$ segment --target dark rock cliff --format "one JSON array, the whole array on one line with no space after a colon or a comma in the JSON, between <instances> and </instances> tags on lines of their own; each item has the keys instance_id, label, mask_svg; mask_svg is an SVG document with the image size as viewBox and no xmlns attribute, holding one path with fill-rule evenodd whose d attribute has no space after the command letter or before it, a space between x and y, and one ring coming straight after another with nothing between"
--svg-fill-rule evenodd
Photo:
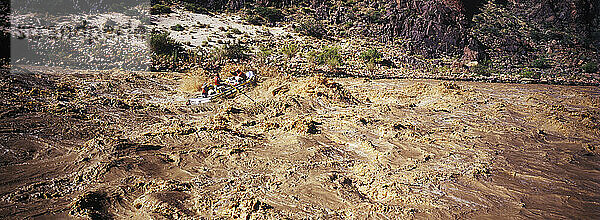
<instances>
[{"instance_id":1,"label":"dark rock cliff","mask_svg":"<svg viewBox=\"0 0 600 220\"><path fill-rule=\"evenodd\" d=\"M513 59L522 59L526 57L535 57L547 52L548 47L575 48L596 52L600 46L600 1L596 0L428 0L380 0L358 1L294 0L210 0L206 1L183 0L187 2L194 2L210 9L238 9L246 7L265 6L282 8L295 6L312 9L308 16L336 25L334 32L371 37L383 42L392 42L398 40L410 40L410 51L431 58L446 56L460 57L464 60L480 60L489 58L485 51L495 51L495 56L518 56Z\"/></svg>"}]
</instances>

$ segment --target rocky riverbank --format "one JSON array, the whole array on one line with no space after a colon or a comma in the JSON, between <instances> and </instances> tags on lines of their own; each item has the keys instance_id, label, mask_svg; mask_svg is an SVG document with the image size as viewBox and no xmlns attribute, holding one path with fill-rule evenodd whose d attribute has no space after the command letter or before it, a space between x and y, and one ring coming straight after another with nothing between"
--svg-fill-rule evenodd
<instances>
[{"instance_id":1,"label":"rocky riverbank","mask_svg":"<svg viewBox=\"0 0 600 220\"><path fill-rule=\"evenodd\" d=\"M512 61L499 57L508 57L503 53L490 51L486 52L473 48L465 51L471 58L465 59L442 51L436 56L424 56L414 52L414 39L398 39L394 41L380 41L368 36L357 34L339 33L341 26L335 23L323 24L325 37L308 36L298 28L311 16L311 10L283 10L286 19L266 25L252 24L249 15L252 11L219 12L200 14L190 12L179 6L172 6L172 13L149 15L140 5L125 12L42 17L33 13L16 16L13 22L13 47L17 48L17 55L13 60L15 64L26 64L56 66L84 69L170 70L185 71L196 68L220 69L213 57L225 46L238 43L250 49L246 52L250 57L250 61L235 60L230 62L277 66L281 71L294 75L313 75L321 71L330 74L383 78L445 79L494 82L596 85L600 82L597 65L597 53L592 49L574 49L557 41L539 42L536 47L543 47L547 55L533 60L511 56ZM488 38L490 28L498 28L494 16L508 16L499 5L487 5L474 17L476 24L473 33L490 44L504 40ZM153 55L147 45L150 38L155 32L165 32L186 51L178 57ZM311 62L309 54L327 47L339 47L340 63L333 68L315 65ZM531 39L512 26L519 25L517 17L509 17L505 28L514 38ZM377 63L369 64L359 57L367 50L376 50L383 55ZM300 48L291 58L284 54L282 47L292 44ZM537 25L527 25L529 32L540 31ZM370 24L362 22L361 27Z\"/></svg>"}]
</instances>

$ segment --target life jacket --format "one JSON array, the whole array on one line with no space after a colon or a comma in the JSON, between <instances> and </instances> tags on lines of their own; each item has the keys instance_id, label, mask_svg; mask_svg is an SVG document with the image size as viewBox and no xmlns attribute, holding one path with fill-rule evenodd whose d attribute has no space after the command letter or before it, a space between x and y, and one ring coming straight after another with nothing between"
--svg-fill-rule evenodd
<instances>
[{"instance_id":1,"label":"life jacket","mask_svg":"<svg viewBox=\"0 0 600 220\"><path fill-rule=\"evenodd\" d=\"M219 76L216 76L214 80L214 85L220 85L221 84L221 80Z\"/></svg>"}]
</instances>

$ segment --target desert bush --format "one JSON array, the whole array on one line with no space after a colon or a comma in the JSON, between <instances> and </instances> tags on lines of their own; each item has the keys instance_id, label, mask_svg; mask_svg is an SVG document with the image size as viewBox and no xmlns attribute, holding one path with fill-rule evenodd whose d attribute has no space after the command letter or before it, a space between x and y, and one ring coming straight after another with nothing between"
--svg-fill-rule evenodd
<instances>
[{"instance_id":1,"label":"desert bush","mask_svg":"<svg viewBox=\"0 0 600 220\"><path fill-rule=\"evenodd\" d=\"M170 7L165 5L159 4L154 4L150 9L150 14L154 15L165 14L172 13L172 11Z\"/></svg>"},{"instance_id":2,"label":"desert bush","mask_svg":"<svg viewBox=\"0 0 600 220\"><path fill-rule=\"evenodd\" d=\"M272 23L274 23L283 20L284 16L281 10L275 8L265 7L258 7L254 9L254 11L257 15L261 17L266 21Z\"/></svg>"},{"instance_id":3,"label":"desert bush","mask_svg":"<svg viewBox=\"0 0 600 220\"><path fill-rule=\"evenodd\" d=\"M171 55L180 53L184 51L183 48L182 44L178 42L171 38L167 32L164 32L160 33L155 33L150 36L149 41L149 47L151 51L155 54L160 55Z\"/></svg>"},{"instance_id":4,"label":"desert bush","mask_svg":"<svg viewBox=\"0 0 600 220\"><path fill-rule=\"evenodd\" d=\"M545 69L551 67L547 59L543 58L540 58L535 60L531 63L530 67L542 69Z\"/></svg>"},{"instance_id":5,"label":"desert bush","mask_svg":"<svg viewBox=\"0 0 600 220\"><path fill-rule=\"evenodd\" d=\"M269 57L273 54L273 50L268 47L264 46L260 46L259 49L259 50L256 55L257 55L258 60L262 63L265 63Z\"/></svg>"},{"instance_id":6,"label":"desert bush","mask_svg":"<svg viewBox=\"0 0 600 220\"><path fill-rule=\"evenodd\" d=\"M432 65L434 66L430 67L430 73L434 75L443 74L441 75L447 74L452 72L452 71L451 67L444 65Z\"/></svg>"},{"instance_id":7,"label":"desert bush","mask_svg":"<svg viewBox=\"0 0 600 220\"><path fill-rule=\"evenodd\" d=\"M152 63L151 67L151 71L174 71L181 72L196 68L196 67L201 66L207 69L214 69L216 64L209 62L210 57L208 53L202 50L182 50L177 53L159 54L152 54L151 59Z\"/></svg>"},{"instance_id":8,"label":"desert bush","mask_svg":"<svg viewBox=\"0 0 600 220\"><path fill-rule=\"evenodd\" d=\"M383 19L385 16L385 12L371 9L372 10L369 10L365 16L369 18L367 19L372 23L381 24L386 22L385 19Z\"/></svg>"},{"instance_id":9,"label":"desert bush","mask_svg":"<svg viewBox=\"0 0 600 220\"><path fill-rule=\"evenodd\" d=\"M253 14L251 15L247 15L245 18L245 19L249 24L256 25L261 25L263 21L264 20L257 15Z\"/></svg>"},{"instance_id":10,"label":"desert bush","mask_svg":"<svg viewBox=\"0 0 600 220\"><path fill-rule=\"evenodd\" d=\"M341 56L339 52L339 47L326 47L319 51L313 51L309 52L308 57L308 59L312 62L317 65L325 65L331 68L336 68L341 65L342 65L342 60Z\"/></svg>"},{"instance_id":11,"label":"desert bush","mask_svg":"<svg viewBox=\"0 0 600 220\"><path fill-rule=\"evenodd\" d=\"M474 66L470 67L470 71L478 75L487 76L489 76L496 73L495 71L496 71L493 67L492 62L489 60L484 60L480 62L479 62Z\"/></svg>"},{"instance_id":12,"label":"desert bush","mask_svg":"<svg viewBox=\"0 0 600 220\"><path fill-rule=\"evenodd\" d=\"M230 28L229 31L230 32L234 34L239 35L243 33L243 32L236 28Z\"/></svg>"},{"instance_id":13,"label":"desert bush","mask_svg":"<svg viewBox=\"0 0 600 220\"><path fill-rule=\"evenodd\" d=\"M283 20L284 16L285 17L281 10L275 8L267 7L257 7L249 11L248 9L246 12L247 16L245 18L246 21L251 24L256 25L261 25L267 23L268 23L272 24Z\"/></svg>"},{"instance_id":14,"label":"desert bush","mask_svg":"<svg viewBox=\"0 0 600 220\"><path fill-rule=\"evenodd\" d=\"M171 26L171 30L178 31L182 31L186 29L180 24L176 24L176 25Z\"/></svg>"},{"instance_id":15,"label":"desert bush","mask_svg":"<svg viewBox=\"0 0 600 220\"><path fill-rule=\"evenodd\" d=\"M594 73L598 71L598 64L595 62L589 62L585 64L582 67L583 71L587 73Z\"/></svg>"},{"instance_id":16,"label":"desert bush","mask_svg":"<svg viewBox=\"0 0 600 220\"><path fill-rule=\"evenodd\" d=\"M304 35L311 36L318 38L322 38L326 36L327 35L327 31L325 27L320 21L314 20L307 20L302 22L295 27L295 31Z\"/></svg>"},{"instance_id":17,"label":"desert bush","mask_svg":"<svg viewBox=\"0 0 600 220\"><path fill-rule=\"evenodd\" d=\"M520 75L523 78L535 79L539 79L541 78L541 74L538 72L532 70L528 68L525 68L521 70Z\"/></svg>"},{"instance_id":18,"label":"desert bush","mask_svg":"<svg viewBox=\"0 0 600 220\"><path fill-rule=\"evenodd\" d=\"M288 60L292 58L297 54L300 49L300 46L295 42L291 42L282 46L280 50L282 54L284 54L287 58Z\"/></svg>"},{"instance_id":19,"label":"desert bush","mask_svg":"<svg viewBox=\"0 0 600 220\"><path fill-rule=\"evenodd\" d=\"M188 2L183 2L182 7L183 5L184 9L193 13L204 14L210 14L208 10L207 9L203 7L198 4L196 4Z\"/></svg>"},{"instance_id":20,"label":"desert bush","mask_svg":"<svg viewBox=\"0 0 600 220\"><path fill-rule=\"evenodd\" d=\"M214 49L212 52L213 59L217 61L232 60L245 60L249 58L249 48L243 45L238 43L233 43L235 44L226 44L220 47Z\"/></svg>"},{"instance_id":21,"label":"desert bush","mask_svg":"<svg viewBox=\"0 0 600 220\"><path fill-rule=\"evenodd\" d=\"M117 26L117 23L111 19L107 19L102 25L102 30L105 32L110 32L114 31L116 26Z\"/></svg>"},{"instance_id":22,"label":"desert bush","mask_svg":"<svg viewBox=\"0 0 600 220\"><path fill-rule=\"evenodd\" d=\"M360 53L359 58L365 62L367 64L374 64L380 62L383 56L383 54L378 51L378 50L374 48L370 48Z\"/></svg>"}]
</instances>

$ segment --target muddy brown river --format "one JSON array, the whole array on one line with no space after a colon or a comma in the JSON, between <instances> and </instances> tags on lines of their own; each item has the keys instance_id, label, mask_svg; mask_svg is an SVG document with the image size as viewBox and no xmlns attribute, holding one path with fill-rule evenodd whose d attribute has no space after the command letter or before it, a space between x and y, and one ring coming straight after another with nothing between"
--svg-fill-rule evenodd
<instances>
[{"instance_id":1,"label":"muddy brown river","mask_svg":"<svg viewBox=\"0 0 600 220\"><path fill-rule=\"evenodd\" d=\"M503 218L598 219L600 215L600 93L599 87L478 83L423 80L305 77L262 77L258 83L244 91L255 101L241 95L199 106L186 106L185 101L191 94L181 91L180 84L190 76L180 73L165 73L102 71L81 71L25 66L2 72L0 85L0 217L11 219L36 218L147 219L245 218L250 219L400 219Z\"/></svg>"}]
</instances>

